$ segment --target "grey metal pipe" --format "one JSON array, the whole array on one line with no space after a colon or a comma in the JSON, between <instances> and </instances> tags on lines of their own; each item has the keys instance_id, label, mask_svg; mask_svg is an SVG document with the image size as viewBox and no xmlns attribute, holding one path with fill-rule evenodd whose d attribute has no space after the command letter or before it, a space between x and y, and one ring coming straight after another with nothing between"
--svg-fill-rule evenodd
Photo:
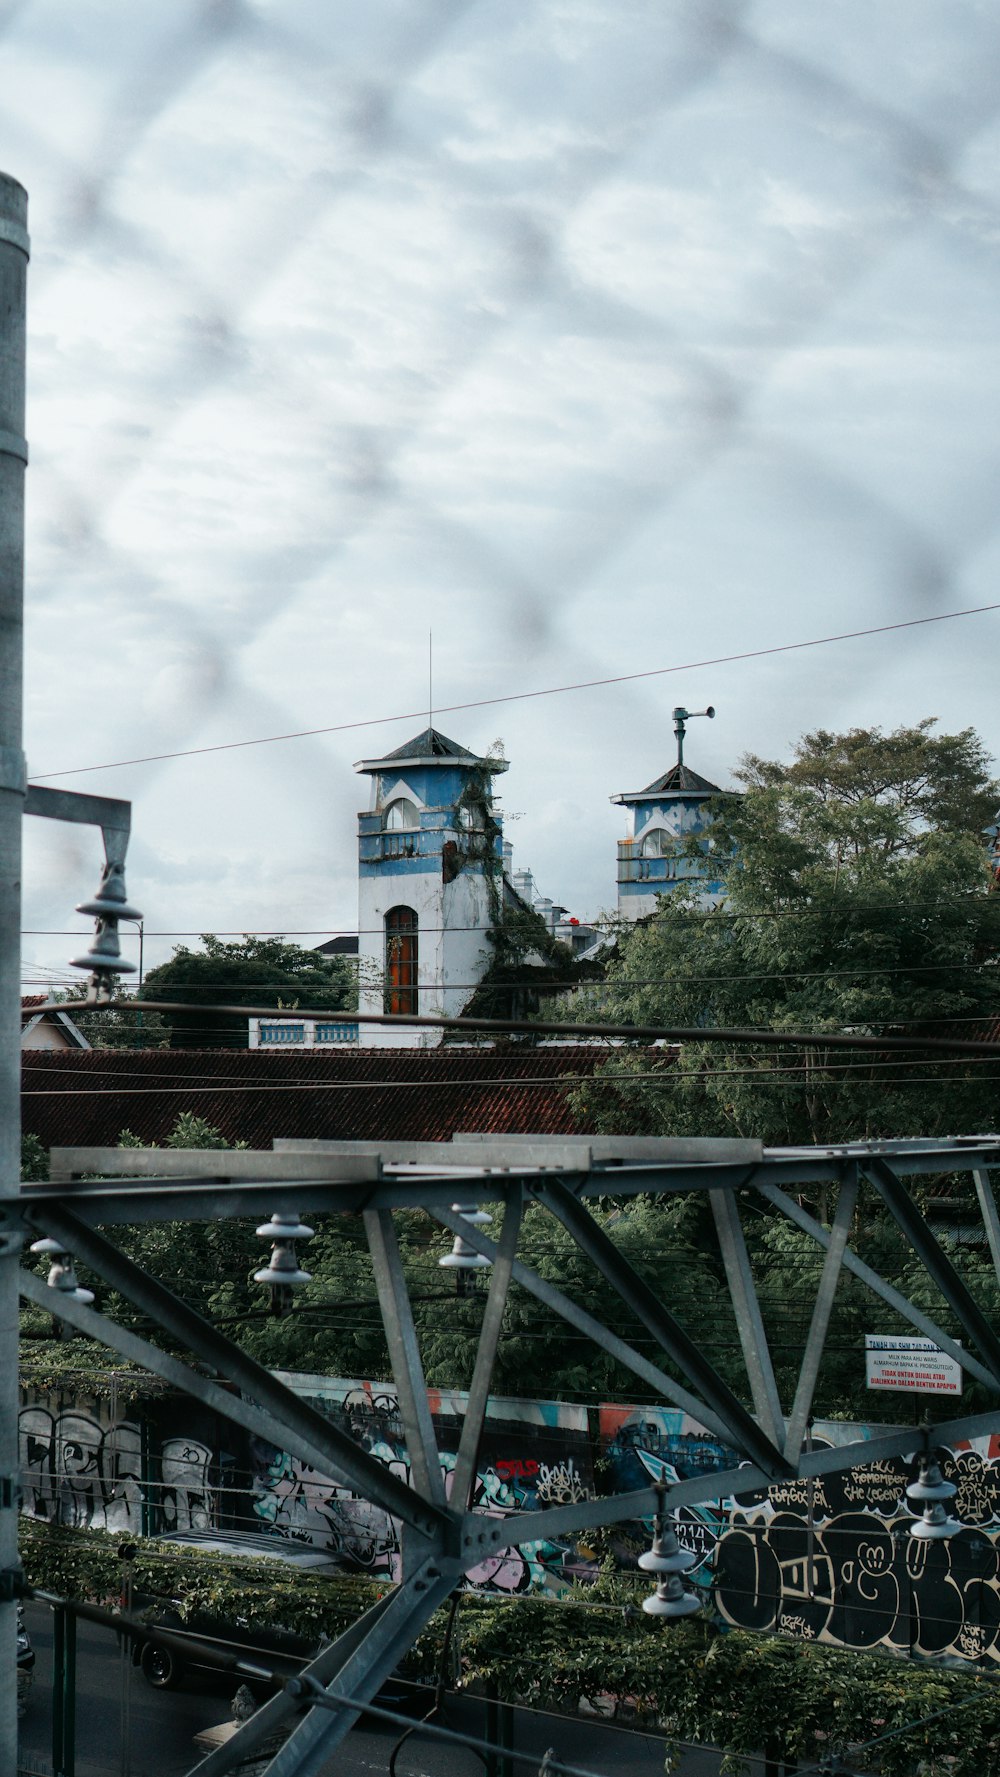
<instances>
[{"instance_id":1,"label":"grey metal pipe","mask_svg":"<svg viewBox=\"0 0 1000 1777\"><path fill-rule=\"evenodd\" d=\"M28 257L27 194L18 181L0 173L0 1351L8 1354L0 1360L0 1769L14 1771L17 1761L16 1681L16 1607L8 1580L17 1563L18 1375L18 1248L15 1205L20 1186L20 910L21 830L26 782L22 731L24 531L26 274Z\"/></svg>"}]
</instances>

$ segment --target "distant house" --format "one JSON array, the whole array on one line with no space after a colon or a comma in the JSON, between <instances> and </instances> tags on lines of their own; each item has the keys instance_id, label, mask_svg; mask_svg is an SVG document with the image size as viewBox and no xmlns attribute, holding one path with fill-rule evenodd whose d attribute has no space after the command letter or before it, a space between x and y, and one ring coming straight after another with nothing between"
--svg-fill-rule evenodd
<instances>
[{"instance_id":1,"label":"distant house","mask_svg":"<svg viewBox=\"0 0 1000 1777\"><path fill-rule=\"evenodd\" d=\"M41 1010L46 1004L46 994L21 996L22 1023L21 1050L51 1051L90 1050L92 1046L68 1014L52 1007Z\"/></svg>"}]
</instances>

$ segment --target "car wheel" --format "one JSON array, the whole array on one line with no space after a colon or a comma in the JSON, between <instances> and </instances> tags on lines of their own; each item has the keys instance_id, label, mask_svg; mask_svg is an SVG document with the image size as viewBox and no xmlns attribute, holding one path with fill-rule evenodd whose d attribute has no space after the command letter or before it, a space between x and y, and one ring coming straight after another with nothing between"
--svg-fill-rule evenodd
<instances>
[{"instance_id":1,"label":"car wheel","mask_svg":"<svg viewBox=\"0 0 1000 1777\"><path fill-rule=\"evenodd\" d=\"M181 1675L181 1669L175 1656L167 1648L154 1644L147 1644L141 1657L141 1670L148 1683L156 1689L172 1689L178 1685Z\"/></svg>"}]
</instances>

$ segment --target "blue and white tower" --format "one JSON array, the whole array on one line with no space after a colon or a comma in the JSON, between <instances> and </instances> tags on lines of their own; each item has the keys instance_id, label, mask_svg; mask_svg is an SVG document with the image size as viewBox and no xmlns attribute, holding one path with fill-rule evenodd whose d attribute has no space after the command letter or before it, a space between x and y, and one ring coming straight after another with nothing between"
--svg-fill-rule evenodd
<instances>
[{"instance_id":1,"label":"blue and white tower","mask_svg":"<svg viewBox=\"0 0 1000 1777\"><path fill-rule=\"evenodd\" d=\"M359 932L361 1041L369 1046L422 1046L439 1042L439 1032L364 1025L365 1013L458 1015L492 960L487 935L499 912L503 893L503 846L501 820L493 801L493 776L507 770L506 760L475 754L430 727L382 758L362 760L354 768L372 778L370 809L359 814Z\"/></svg>"},{"instance_id":2,"label":"blue and white tower","mask_svg":"<svg viewBox=\"0 0 1000 1777\"><path fill-rule=\"evenodd\" d=\"M612 796L611 800L627 809L628 828L626 838L618 844L618 917L635 921L656 912L657 895L668 895L682 889L696 894L697 903L705 907L717 906L725 897L725 886L713 864L710 840L702 837L712 823L706 804L722 791L683 763L683 747L686 724L692 714L715 716L711 706L705 712L672 711L679 757L673 766L644 789ZM698 841L697 855L689 855L690 841Z\"/></svg>"}]
</instances>

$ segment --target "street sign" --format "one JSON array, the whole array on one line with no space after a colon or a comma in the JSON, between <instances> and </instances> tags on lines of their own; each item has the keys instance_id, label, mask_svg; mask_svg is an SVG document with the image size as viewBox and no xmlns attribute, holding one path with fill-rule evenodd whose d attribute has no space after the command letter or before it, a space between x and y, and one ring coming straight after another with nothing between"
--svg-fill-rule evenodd
<instances>
[{"instance_id":1,"label":"street sign","mask_svg":"<svg viewBox=\"0 0 1000 1777\"><path fill-rule=\"evenodd\" d=\"M959 1396L962 1391L962 1373L960 1365L953 1359L944 1355L930 1340L918 1337L867 1335L865 1339L866 1355L866 1383L868 1388Z\"/></svg>"}]
</instances>

